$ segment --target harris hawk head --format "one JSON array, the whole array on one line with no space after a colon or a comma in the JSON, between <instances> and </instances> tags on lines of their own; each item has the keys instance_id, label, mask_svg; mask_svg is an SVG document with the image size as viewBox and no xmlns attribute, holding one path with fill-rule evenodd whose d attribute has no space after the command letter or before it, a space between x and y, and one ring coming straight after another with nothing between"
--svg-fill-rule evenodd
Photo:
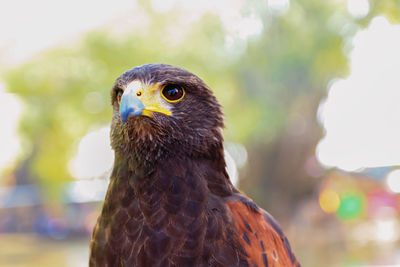
<instances>
[{"instance_id":1,"label":"harris hawk head","mask_svg":"<svg viewBox=\"0 0 400 267\"><path fill-rule=\"evenodd\" d=\"M141 156L147 157L146 162L152 162L173 153L177 156L187 156L192 157L215 154L216 147L221 147L223 140L221 132L223 125L223 116L220 105L212 92L204 82L195 75L185 70L167 64L150 64L131 69L120 76L114 84L111 94L113 108L112 131L111 136L112 146L115 151L129 151L140 157Z\"/></svg>"},{"instance_id":2,"label":"harris hawk head","mask_svg":"<svg viewBox=\"0 0 400 267\"><path fill-rule=\"evenodd\" d=\"M290 247L288 240L274 219L251 200L240 193L232 184L225 169L222 132L223 116L220 105L207 85L195 75L183 69L164 64L148 64L131 69L121 75L115 82L111 91L111 99L114 112L111 127L111 145L115 152L115 159L109 186L102 210L92 234L89 266L273 266L277 267L300 266Z\"/></svg>"}]
</instances>

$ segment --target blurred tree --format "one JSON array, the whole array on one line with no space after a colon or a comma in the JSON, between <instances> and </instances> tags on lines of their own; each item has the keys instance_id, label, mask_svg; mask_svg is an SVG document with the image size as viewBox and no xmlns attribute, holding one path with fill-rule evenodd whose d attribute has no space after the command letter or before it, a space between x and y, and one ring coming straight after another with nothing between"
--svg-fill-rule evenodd
<instances>
[{"instance_id":1,"label":"blurred tree","mask_svg":"<svg viewBox=\"0 0 400 267\"><path fill-rule=\"evenodd\" d=\"M168 15L153 15L154 19L148 29L140 33L128 32L121 36L116 36L107 31L90 32L81 42L72 47L55 49L40 55L21 66L9 71L4 75L9 91L19 94L25 102L25 112L21 122L20 129L25 155L24 166L30 166L32 178L25 179L33 183L37 176L53 201L61 199L60 188L63 182L71 179L68 169L68 162L76 151L79 138L83 136L94 127L109 124L111 117L111 108L109 104L109 91L114 80L123 72L135 66L153 62L163 62L180 66L191 70L201 76L211 84L231 79L233 75L228 66L224 66L225 59L218 54L218 48L223 45L223 33L217 18L213 16L205 16L199 23L195 23L186 34L186 38L190 40L190 46L186 46L183 40L178 43L174 40L164 41L169 37L168 32L171 22ZM223 90L225 86L218 86Z\"/></svg>"},{"instance_id":2,"label":"blurred tree","mask_svg":"<svg viewBox=\"0 0 400 267\"><path fill-rule=\"evenodd\" d=\"M249 43L247 51L241 59L241 64L236 70L239 77L240 87L247 91L250 104L258 107L258 117L246 125L253 125L245 135L249 152L249 163L241 176L246 178L240 181L240 187L262 205L279 218L289 218L292 213L293 204L313 193L319 180L315 179L323 173L315 158L315 148L322 135L322 130L317 121L317 110L320 102L326 94L329 81L337 77L345 77L348 73L348 63L345 55L348 51L348 43L358 28L367 26L371 19L378 15L386 15L394 22L399 22L400 3L396 1L370 1L370 12L365 18L352 18L341 1L302 0L304 1L292 1L289 10L283 15L266 12L261 15L264 22L264 31L258 40Z\"/></svg>"},{"instance_id":3,"label":"blurred tree","mask_svg":"<svg viewBox=\"0 0 400 267\"><path fill-rule=\"evenodd\" d=\"M342 1L324 1L312 0L292 1L287 11L279 12L266 8L266 2L248 0L243 7L242 15L261 19L263 28L262 34L246 40L239 36L231 36L219 17L214 14L205 14L196 21L188 22L185 12L178 8L166 13L155 13L147 1L141 1L138 13L150 19L148 23L121 32L122 25L117 24L101 31L91 32L79 43L45 52L23 65L8 71L4 76L9 91L19 94L25 102L25 111L20 127L25 155L25 163L32 171L32 180L37 178L47 189L48 195L58 200L61 182L71 179L67 166L77 147L77 141L95 126L106 125L110 122L109 90L115 78L124 71L134 66L154 62L164 62L185 68L197 74L207 82L225 107L226 121L226 139L246 144L249 150L249 160L247 171L243 172L240 186L259 203L280 217L289 214L289 204L310 193L315 182L305 170L305 164L313 161L315 146L321 135L321 130L316 121L316 111L321 98L325 95L327 84L332 78L346 75L348 69L345 55L347 39L354 34L358 26L364 27L376 14L385 14L395 22L399 21L399 4L396 0L380 1L370 1L371 10L367 17L355 19L348 14ZM233 42L228 49L230 38ZM280 203L279 207L271 203Z\"/></svg>"},{"instance_id":4,"label":"blurred tree","mask_svg":"<svg viewBox=\"0 0 400 267\"><path fill-rule=\"evenodd\" d=\"M320 100L325 94L328 81L335 77L344 76L347 70L347 61L343 51L343 36L329 23L338 7L332 2L305 0L300 2L293 2L285 15L277 16L268 12L263 15L265 30L259 40L249 44L248 50L244 57L238 73L243 88L247 88L249 97L254 106L267 107L260 110L262 119L254 122L256 126L249 134L254 135L249 145L250 155L247 177L241 181L241 187L247 192L251 192L256 201L282 218L291 213L290 207L294 201L298 201L303 195L310 195L317 180L310 178L310 174L306 170L306 163L312 161L316 144L321 136L321 130L316 120L316 113ZM319 168L316 163L313 168ZM280 203L279 207L273 203Z\"/></svg>"}]
</instances>

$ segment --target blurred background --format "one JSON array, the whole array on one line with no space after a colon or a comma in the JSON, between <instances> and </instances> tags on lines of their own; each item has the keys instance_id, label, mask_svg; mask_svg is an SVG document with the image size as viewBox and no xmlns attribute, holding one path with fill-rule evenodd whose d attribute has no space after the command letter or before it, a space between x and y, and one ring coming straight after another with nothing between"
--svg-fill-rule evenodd
<instances>
[{"instance_id":1,"label":"blurred background","mask_svg":"<svg viewBox=\"0 0 400 267\"><path fill-rule=\"evenodd\" d=\"M109 144L109 126L111 115L109 91L115 78L132 67L148 63L160 62L172 64L187 69L201 77L213 90L224 107L226 124L225 135L228 164L231 178L238 187L276 217L289 237L296 255L305 267L338 266L400 266L400 22L400 0L221 0L211 1L179 0L58 1L42 0L5 0L0 2L0 266L87 266L90 234L104 197L113 160L113 154Z\"/></svg>"}]
</instances>

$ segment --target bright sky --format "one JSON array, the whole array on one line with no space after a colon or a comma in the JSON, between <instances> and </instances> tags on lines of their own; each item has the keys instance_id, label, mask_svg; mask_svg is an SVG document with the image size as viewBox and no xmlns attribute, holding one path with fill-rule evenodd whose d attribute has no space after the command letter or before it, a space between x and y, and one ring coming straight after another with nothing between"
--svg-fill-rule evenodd
<instances>
[{"instance_id":1,"label":"bright sky","mask_svg":"<svg viewBox=\"0 0 400 267\"><path fill-rule=\"evenodd\" d=\"M0 5L0 55L1 63L12 64L21 63L31 56L37 53L55 45L60 44L80 36L83 33L91 29L104 25L119 16L126 14L127 10L131 10L134 5L134 1L128 0L104 1L98 0L87 0L83 1L77 0L62 1L58 0L37 0L33 1L25 0L1 0Z\"/></svg>"},{"instance_id":2,"label":"bright sky","mask_svg":"<svg viewBox=\"0 0 400 267\"><path fill-rule=\"evenodd\" d=\"M400 165L400 25L391 25L384 17L375 17L367 29L358 32L353 40L353 50L350 56L351 66L351 75L345 79L333 81L329 89L328 97L320 106L319 118L325 128L326 134L317 147L317 155L320 162L327 166L335 166L347 171L351 171L366 167L372 167L394 165Z\"/></svg>"},{"instance_id":3,"label":"bright sky","mask_svg":"<svg viewBox=\"0 0 400 267\"><path fill-rule=\"evenodd\" d=\"M127 27L131 29L138 25L144 28L148 19L142 9L135 0L118 0L114 1L104 0L71 0L67 1L55 0L6 0L0 2L0 65L22 63L31 56L56 45L62 45L81 36L84 32L104 26L117 25L112 29L117 31ZM211 12L219 15L224 26L227 30L229 35L243 39L260 33L262 29L261 20L250 13L245 15L241 12L245 4L244 0L198 1L194 0L151 0L152 8L159 13L163 13L178 9L183 10L175 15L180 15L179 28L190 27L190 23L200 19L204 13ZM277 8L281 5L288 6L288 0L274 0L272 4Z\"/></svg>"}]
</instances>

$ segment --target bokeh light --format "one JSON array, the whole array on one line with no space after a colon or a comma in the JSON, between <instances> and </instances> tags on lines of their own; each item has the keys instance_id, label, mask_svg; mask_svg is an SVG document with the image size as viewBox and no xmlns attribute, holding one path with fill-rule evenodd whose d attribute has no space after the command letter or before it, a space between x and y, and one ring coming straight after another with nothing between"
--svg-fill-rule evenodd
<instances>
[{"instance_id":1,"label":"bokeh light","mask_svg":"<svg viewBox=\"0 0 400 267\"><path fill-rule=\"evenodd\" d=\"M333 191L334 190L324 189L320 194L319 199L319 203L322 210L327 213L335 213L339 207L340 205L340 198L337 192Z\"/></svg>"},{"instance_id":2,"label":"bokeh light","mask_svg":"<svg viewBox=\"0 0 400 267\"><path fill-rule=\"evenodd\" d=\"M76 178L87 179L101 176L111 169L113 165L114 155L110 145L110 127L104 127L89 133L81 139L79 144L78 151L77 155L71 160L69 169L72 176Z\"/></svg>"},{"instance_id":3,"label":"bokeh light","mask_svg":"<svg viewBox=\"0 0 400 267\"><path fill-rule=\"evenodd\" d=\"M336 213L339 218L340 219L345 220L349 220L356 219L362 216L365 206L365 196L360 192L347 192L340 195L340 205Z\"/></svg>"},{"instance_id":4,"label":"bokeh light","mask_svg":"<svg viewBox=\"0 0 400 267\"><path fill-rule=\"evenodd\" d=\"M6 93L4 84L0 80L0 123L1 127L0 134L0 171L8 167L13 163L21 148L20 141L17 135L17 127L22 111L22 103L16 95L10 93Z\"/></svg>"},{"instance_id":5,"label":"bokeh light","mask_svg":"<svg viewBox=\"0 0 400 267\"><path fill-rule=\"evenodd\" d=\"M351 68L351 75L345 79L338 79L330 85L327 99L321 105L319 116L327 133L319 143L317 149L317 156L319 161L326 166L336 166L347 171L353 171L367 167L372 167L400 165L400 148L398 140L400 133L400 127L398 122L400 92L397 86L400 82L398 72L400 68L400 26L390 24L386 18L378 17L373 19L368 28L357 33L353 39L353 49L350 56Z\"/></svg>"},{"instance_id":6,"label":"bokeh light","mask_svg":"<svg viewBox=\"0 0 400 267\"><path fill-rule=\"evenodd\" d=\"M107 180L103 179L94 179L90 180L83 180L71 182L66 186L65 197L65 202L82 203L100 201L102 201L106 194L106 190L108 186Z\"/></svg>"},{"instance_id":7,"label":"bokeh light","mask_svg":"<svg viewBox=\"0 0 400 267\"><path fill-rule=\"evenodd\" d=\"M349 13L353 16L357 18L359 18L363 17L367 15L370 9L369 1L367 0L347 0L347 8Z\"/></svg>"},{"instance_id":8,"label":"bokeh light","mask_svg":"<svg viewBox=\"0 0 400 267\"><path fill-rule=\"evenodd\" d=\"M269 0L268 2L267 0L268 6L268 7L273 13L282 14L288 10L290 6L290 0Z\"/></svg>"},{"instance_id":9,"label":"bokeh light","mask_svg":"<svg viewBox=\"0 0 400 267\"><path fill-rule=\"evenodd\" d=\"M394 170L388 174L386 178L386 183L388 187L392 192L396 193L400 193L400 170Z\"/></svg>"},{"instance_id":10,"label":"bokeh light","mask_svg":"<svg viewBox=\"0 0 400 267\"><path fill-rule=\"evenodd\" d=\"M400 230L400 225L399 220L398 220L394 218L391 219L379 220L375 222L376 226L376 230L375 234L376 240L382 242L393 242L397 240L398 240L400 233L399 228Z\"/></svg>"}]
</instances>

